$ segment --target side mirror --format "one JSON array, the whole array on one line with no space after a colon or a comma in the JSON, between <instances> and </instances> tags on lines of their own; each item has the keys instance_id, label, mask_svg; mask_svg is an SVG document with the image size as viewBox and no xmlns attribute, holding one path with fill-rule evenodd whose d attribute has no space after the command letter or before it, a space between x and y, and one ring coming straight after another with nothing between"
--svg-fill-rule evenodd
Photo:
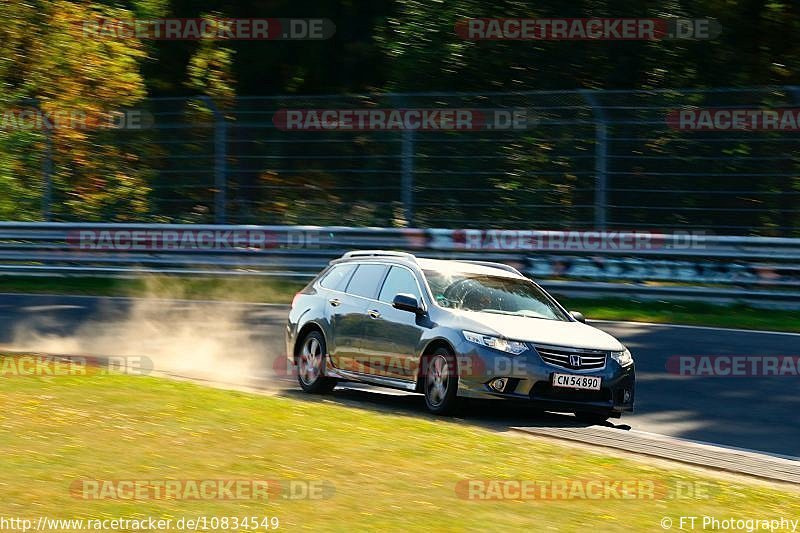
<instances>
[{"instance_id":1,"label":"side mirror","mask_svg":"<svg viewBox=\"0 0 800 533\"><path fill-rule=\"evenodd\" d=\"M581 313L577 311L570 311L571 316L577 321L582 323L586 323L586 319L584 315Z\"/></svg>"},{"instance_id":2,"label":"side mirror","mask_svg":"<svg viewBox=\"0 0 800 533\"><path fill-rule=\"evenodd\" d=\"M392 306L396 309L411 312L416 314L420 314L424 313L424 309L419 302L416 297L410 294L404 294L403 293L395 295Z\"/></svg>"}]
</instances>

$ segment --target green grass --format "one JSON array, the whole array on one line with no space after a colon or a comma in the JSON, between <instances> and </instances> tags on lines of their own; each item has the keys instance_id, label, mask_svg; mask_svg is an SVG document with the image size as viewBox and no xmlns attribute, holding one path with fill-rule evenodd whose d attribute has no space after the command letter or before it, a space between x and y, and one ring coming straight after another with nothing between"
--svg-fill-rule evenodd
<instances>
[{"instance_id":1,"label":"green grass","mask_svg":"<svg viewBox=\"0 0 800 533\"><path fill-rule=\"evenodd\" d=\"M699 302L677 302L646 300L642 301L615 298L601 299L559 298L559 301L570 309L579 311L591 319L618 320L696 325L736 328L794 332L800 332L800 311L759 309L739 304L729 305L717 305Z\"/></svg>"},{"instance_id":2,"label":"green grass","mask_svg":"<svg viewBox=\"0 0 800 533\"><path fill-rule=\"evenodd\" d=\"M489 430L443 419L343 406L330 399L273 397L206 388L185 382L119 375L84 377L13 377L0 379L0 492L0 516L36 519L40 515L59 518L278 516L283 530L338 531L505 531L659 531L661 518L685 515L747 518L800 517L800 503L795 492L762 483L718 478L679 467L666 469L604 452L595 453L543 441L501 435ZM70 483L80 479L108 480L217 479L302 480L328 483L336 489L332 497L318 500L200 501L149 499L134 502L115 500L87 501L70 495ZM655 498L541 501L531 500L480 501L461 498L456 491L457 482L473 479L552 480L642 480L664 487L703 482L707 492L678 498L659 490Z\"/></svg>"},{"instance_id":3,"label":"green grass","mask_svg":"<svg viewBox=\"0 0 800 533\"><path fill-rule=\"evenodd\" d=\"M296 293L305 285L306 281L269 278L226 279L214 278L160 277L153 276L136 279L119 279L92 277L43 278L0 276L0 292L23 293L72 294L103 296L152 296L163 298L211 299L288 304ZM784 331L800 332L800 311L786 311L754 308L742 305L716 305L699 302L676 302L614 298L602 299L560 298L558 299L570 309L580 311L590 319L622 320Z\"/></svg>"},{"instance_id":4,"label":"green grass","mask_svg":"<svg viewBox=\"0 0 800 533\"><path fill-rule=\"evenodd\" d=\"M135 297L150 296L165 298L210 299L273 303L290 303L293 297L308 282L288 279L260 278L238 279L149 276L135 279L96 277L65 277L61 278L14 276L0 276L0 292L15 293L50 294Z\"/></svg>"}]
</instances>

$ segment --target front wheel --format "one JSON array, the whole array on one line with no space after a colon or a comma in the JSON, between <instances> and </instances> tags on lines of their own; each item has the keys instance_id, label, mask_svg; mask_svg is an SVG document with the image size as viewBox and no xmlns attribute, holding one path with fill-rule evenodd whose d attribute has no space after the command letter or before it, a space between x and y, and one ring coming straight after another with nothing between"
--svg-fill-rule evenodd
<instances>
[{"instance_id":1,"label":"front wheel","mask_svg":"<svg viewBox=\"0 0 800 533\"><path fill-rule=\"evenodd\" d=\"M448 415L453 413L457 406L457 399L458 378L455 358L447 349L440 349L426 359L424 382L424 392L426 404L429 411L438 415Z\"/></svg>"},{"instance_id":2,"label":"front wheel","mask_svg":"<svg viewBox=\"0 0 800 533\"><path fill-rule=\"evenodd\" d=\"M310 393L326 393L332 391L336 384L336 381L330 378L324 377L324 369L326 350L325 340L321 333L317 331L312 331L306 335L302 341L301 348L296 358L298 369L298 381L303 391Z\"/></svg>"}]
</instances>

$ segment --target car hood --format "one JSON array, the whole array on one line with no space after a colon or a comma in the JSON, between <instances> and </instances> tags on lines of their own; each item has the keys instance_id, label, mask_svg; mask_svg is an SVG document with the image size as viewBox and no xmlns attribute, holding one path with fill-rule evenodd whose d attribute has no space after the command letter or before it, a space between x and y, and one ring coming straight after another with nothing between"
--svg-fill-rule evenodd
<instances>
[{"instance_id":1,"label":"car hood","mask_svg":"<svg viewBox=\"0 0 800 533\"><path fill-rule=\"evenodd\" d=\"M510 339L545 345L581 348L614 351L621 351L624 347L616 338L596 328L580 322L570 322L467 311L455 311L454 315L458 317L463 329L480 333L497 335Z\"/></svg>"}]
</instances>

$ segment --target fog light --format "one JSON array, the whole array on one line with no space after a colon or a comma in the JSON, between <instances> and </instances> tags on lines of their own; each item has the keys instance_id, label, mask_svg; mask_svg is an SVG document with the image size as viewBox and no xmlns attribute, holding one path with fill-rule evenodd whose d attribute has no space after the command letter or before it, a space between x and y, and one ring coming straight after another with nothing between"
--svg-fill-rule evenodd
<instances>
[{"instance_id":1,"label":"fog light","mask_svg":"<svg viewBox=\"0 0 800 533\"><path fill-rule=\"evenodd\" d=\"M631 399L631 391L628 389L624 389L623 396L623 403L629 403Z\"/></svg>"},{"instance_id":2,"label":"fog light","mask_svg":"<svg viewBox=\"0 0 800 533\"><path fill-rule=\"evenodd\" d=\"M496 391L500 392L504 392L505 388L507 384L507 378L499 378L490 382L490 387Z\"/></svg>"}]
</instances>

